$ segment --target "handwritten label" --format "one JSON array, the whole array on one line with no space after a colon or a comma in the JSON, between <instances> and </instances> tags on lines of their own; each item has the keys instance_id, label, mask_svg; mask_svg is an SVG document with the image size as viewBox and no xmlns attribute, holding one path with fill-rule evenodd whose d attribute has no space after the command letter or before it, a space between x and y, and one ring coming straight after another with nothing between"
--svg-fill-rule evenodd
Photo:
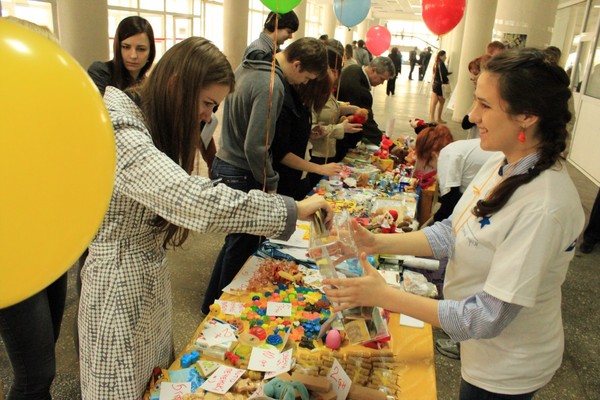
<instances>
[{"instance_id":1,"label":"handwritten label","mask_svg":"<svg viewBox=\"0 0 600 400\"><path fill-rule=\"evenodd\" d=\"M222 365L205 381L201 388L210 392L219 394L223 394L227 392L243 374L245 370L235 368Z\"/></svg>"},{"instance_id":2,"label":"handwritten label","mask_svg":"<svg viewBox=\"0 0 600 400\"><path fill-rule=\"evenodd\" d=\"M215 302L220 305L221 309L221 312L224 314L237 316L241 315L244 310L244 304L240 302L229 301L221 300L216 300Z\"/></svg>"},{"instance_id":3,"label":"handwritten label","mask_svg":"<svg viewBox=\"0 0 600 400\"><path fill-rule=\"evenodd\" d=\"M185 394L191 394L191 383L187 382L186 383L182 383L162 382L160 388L160 395L159 400L181 400Z\"/></svg>"},{"instance_id":4,"label":"handwritten label","mask_svg":"<svg viewBox=\"0 0 600 400\"><path fill-rule=\"evenodd\" d=\"M249 362L248 369L256 371L273 371L277 370L277 362L279 358L280 353L275 349L265 349L257 347L253 347Z\"/></svg>"},{"instance_id":5,"label":"handwritten label","mask_svg":"<svg viewBox=\"0 0 600 400\"><path fill-rule=\"evenodd\" d=\"M263 259L255 256L251 256L247 261L231 283L223 289L223 293L224 292L234 295L244 295L248 287L249 282L253 275L259 268L259 266Z\"/></svg>"},{"instance_id":6,"label":"handwritten label","mask_svg":"<svg viewBox=\"0 0 600 400\"><path fill-rule=\"evenodd\" d=\"M250 400L259 397L264 397L264 385L261 384L249 398L248 396L248 400Z\"/></svg>"},{"instance_id":7,"label":"handwritten label","mask_svg":"<svg viewBox=\"0 0 600 400\"><path fill-rule=\"evenodd\" d=\"M282 373L287 372L291 369L292 357L292 349L290 349L280 354L276 361L276 370L267 372L266 371L264 379L269 379L278 375Z\"/></svg>"},{"instance_id":8,"label":"handwritten label","mask_svg":"<svg viewBox=\"0 0 600 400\"><path fill-rule=\"evenodd\" d=\"M230 342L236 339L235 333L233 329L227 324L215 324L217 325L210 326L202 331L202 333L209 346L213 346L222 343L226 342Z\"/></svg>"},{"instance_id":9,"label":"handwritten label","mask_svg":"<svg viewBox=\"0 0 600 400\"><path fill-rule=\"evenodd\" d=\"M266 311L267 316L292 316L292 303L274 302L267 302L267 313Z\"/></svg>"},{"instance_id":10,"label":"handwritten label","mask_svg":"<svg viewBox=\"0 0 600 400\"><path fill-rule=\"evenodd\" d=\"M332 383L332 389L336 392L337 396L337 400L342 400L346 399L350 389L351 383L350 379L337 360L338 359L334 359L333 365L327 375L327 379Z\"/></svg>"}]
</instances>

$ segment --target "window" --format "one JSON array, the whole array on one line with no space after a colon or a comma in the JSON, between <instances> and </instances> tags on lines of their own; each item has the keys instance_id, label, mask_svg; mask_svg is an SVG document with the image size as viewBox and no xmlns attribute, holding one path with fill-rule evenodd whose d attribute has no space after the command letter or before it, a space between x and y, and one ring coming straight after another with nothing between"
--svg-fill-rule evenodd
<instances>
[{"instance_id":1,"label":"window","mask_svg":"<svg viewBox=\"0 0 600 400\"><path fill-rule=\"evenodd\" d=\"M248 45L258 38L260 34L264 28L264 23L270 11L267 7L262 4L260 0L251 0L249 6L247 44Z\"/></svg>"},{"instance_id":2,"label":"window","mask_svg":"<svg viewBox=\"0 0 600 400\"><path fill-rule=\"evenodd\" d=\"M53 33L57 31L54 21L54 12L55 2L47 0L1 0L2 16L8 16L8 15L27 20L36 24L49 28Z\"/></svg>"},{"instance_id":3,"label":"window","mask_svg":"<svg viewBox=\"0 0 600 400\"><path fill-rule=\"evenodd\" d=\"M324 33L323 29L324 23L324 5L314 3L309 1L307 5L305 32L306 37L312 37L317 38Z\"/></svg>"},{"instance_id":4,"label":"window","mask_svg":"<svg viewBox=\"0 0 600 400\"><path fill-rule=\"evenodd\" d=\"M208 0L204 1L198 0L107 0L109 20L109 30L108 34L111 52L110 58L114 57L112 51L115 31L120 21L127 16L138 15L148 20L152 26L155 35L156 55L155 63L170 47L191 36L204 36L211 40L218 46L222 48L222 44L215 40L221 36L220 31L216 35L214 26L222 27L222 0ZM205 27L202 22L203 6L212 13L210 22L212 30L208 32L204 31ZM217 11L220 6L220 12Z\"/></svg>"}]
</instances>

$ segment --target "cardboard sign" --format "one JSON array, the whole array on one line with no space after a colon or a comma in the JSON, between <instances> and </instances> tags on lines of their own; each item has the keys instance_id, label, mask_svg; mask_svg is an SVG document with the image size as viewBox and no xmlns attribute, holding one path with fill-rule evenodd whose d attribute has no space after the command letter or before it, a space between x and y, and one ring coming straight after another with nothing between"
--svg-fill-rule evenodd
<instances>
[{"instance_id":1,"label":"cardboard sign","mask_svg":"<svg viewBox=\"0 0 600 400\"><path fill-rule=\"evenodd\" d=\"M235 368L222 365L211 375L201 387L203 389L207 391L219 394L224 394L228 392L228 391L243 374L245 370Z\"/></svg>"},{"instance_id":2,"label":"cardboard sign","mask_svg":"<svg viewBox=\"0 0 600 400\"><path fill-rule=\"evenodd\" d=\"M332 383L332 388L337 394L337 400L342 400L346 399L350 389L352 383L350 379L337 360L338 359L334 359L333 365L327 375L327 379Z\"/></svg>"}]
</instances>

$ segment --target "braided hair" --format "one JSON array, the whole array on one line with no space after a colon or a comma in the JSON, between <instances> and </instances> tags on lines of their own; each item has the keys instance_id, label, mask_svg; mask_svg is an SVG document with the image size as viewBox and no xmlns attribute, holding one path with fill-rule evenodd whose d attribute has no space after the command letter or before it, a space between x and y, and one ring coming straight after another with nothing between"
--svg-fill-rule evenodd
<instances>
[{"instance_id":1,"label":"braided hair","mask_svg":"<svg viewBox=\"0 0 600 400\"><path fill-rule=\"evenodd\" d=\"M493 57L483 66L483 70L498 77L500 97L507 103L507 112L512 115L525 114L537 116L539 121L535 134L539 142L538 151L540 156L536 164L525 173L509 177L500 183L487 199L479 200L472 212L478 217L488 216L501 209L520 186L530 182L545 170L554 166L559 160L564 158L568 133L566 127L571 118L571 114L568 109L568 100L571 95L569 88L569 79L566 73L561 67L549 60L543 51L529 48L507 50Z\"/></svg>"}]
</instances>

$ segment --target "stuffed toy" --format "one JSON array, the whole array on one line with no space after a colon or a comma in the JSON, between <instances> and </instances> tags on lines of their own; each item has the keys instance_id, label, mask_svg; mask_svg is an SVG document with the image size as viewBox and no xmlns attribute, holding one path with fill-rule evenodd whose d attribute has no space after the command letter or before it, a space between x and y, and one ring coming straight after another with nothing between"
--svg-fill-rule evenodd
<instances>
[{"instance_id":1,"label":"stuffed toy","mask_svg":"<svg viewBox=\"0 0 600 400\"><path fill-rule=\"evenodd\" d=\"M368 109L363 108L359 108L355 113L355 114L348 116L343 116L340 118L340 122L346 119L347 119L352 123L363 124L368 118Z\"/></svg>"},{"instance_id":2,"label":"stuffed toy","mask_svg":"<svg viewBox=\"0 0 600 400\"><path fill-rule=\"evenodd\" d=\"M265 395L275 399L286 400L295 400L295 390L298 390L302 400L309 400L309 395L308 391L305 386L301 383L296 381L291 381L287 382L279 378L274 378L263 387L263 391Z\"/></svg>"},{"instance_id":3,"label":"stuffed toy","mask_svg":"<svg viewBox=\"0 0 600 400\"><path fill-rule=\"evenodd\" d=\"M396 227L395 222L397 221L398 217L398 213L397 211L392 209L393 210L386 211L384 215L383 216L383 220L380 227L381 229L381 233L395 233L396 231Z\"/></svg>"},{"instance_id":4,"label":"stuffed toy","mask_svg":"<svg viewBox=\"0 0 600 400\"><path fill-rule=\"evenodd\" d=\"M416 118L414 119L410 119L409 122L410 126L414 129L415 133L418 134L424 129L428 127L433 127L437 125L437 124L432 122L427 124L424 120Z\"/></svg>"},{"instance_id":5,"label":"stuffed toy","mask_svg":"<svg viewBox=\"0 0 600 400\"><path fill-rule=\"evenodd\" d=\"M382 135L382 140L380 146L380 150L376 152L374 152L374 155L379 157L381 159L386 159L388 158L390 153L390 149L394 144L393 140L392 140L385 134Z\"/></svg>"}]
</instances>

